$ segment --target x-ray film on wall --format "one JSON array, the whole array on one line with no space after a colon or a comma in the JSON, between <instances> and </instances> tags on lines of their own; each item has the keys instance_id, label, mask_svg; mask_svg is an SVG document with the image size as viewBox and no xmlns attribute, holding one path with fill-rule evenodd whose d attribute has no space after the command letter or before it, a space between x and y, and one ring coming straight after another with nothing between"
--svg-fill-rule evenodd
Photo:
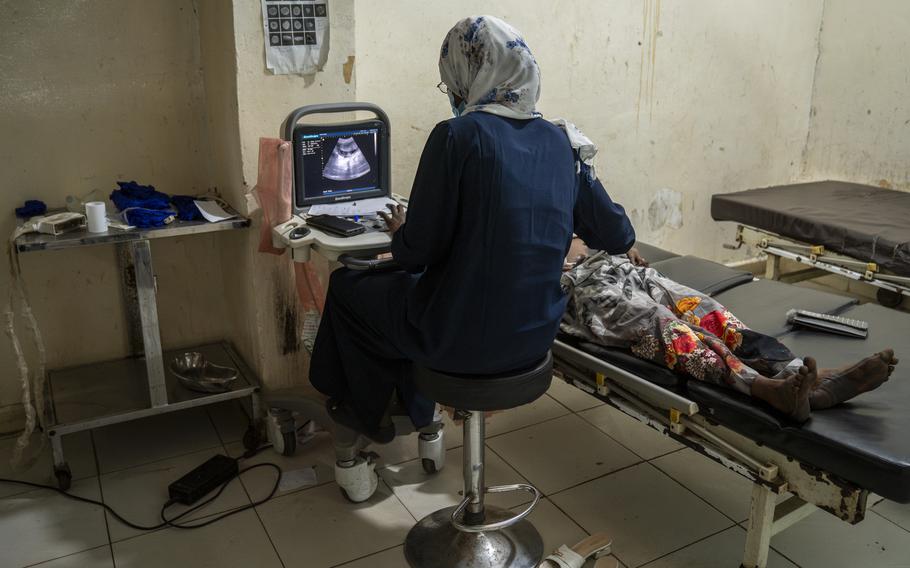
<instances>
[{"instance_id":1,"label":"x-ray film on wall","mask_svg":"<svg viewBox=\"0 0 910 568\"><path fill-rule=\"evenodd\" d=\"M327 60L329 45L329 20L327 0L262 0L262 10L267 68L275 74L311 74L321 69Z\"/></svg>"}]
</instances>

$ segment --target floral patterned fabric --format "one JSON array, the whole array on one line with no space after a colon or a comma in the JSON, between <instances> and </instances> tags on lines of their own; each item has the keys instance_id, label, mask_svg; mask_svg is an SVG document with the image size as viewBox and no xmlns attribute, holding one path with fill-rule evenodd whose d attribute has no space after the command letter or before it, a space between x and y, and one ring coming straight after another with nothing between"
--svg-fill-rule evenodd
<instances>
[{"instance_id":1,"label":"floral patterned fabric","mask_svg":"<svg viewBox=\"0 0 910 568\"><path fill-rule=\"evenodd\" d=\"M800 366L803 362L774 338L752 331L714 299L665 277L653 268L636 267L627 258L598 253L564 274L561 281L563 289L570 297L561 328L564 332L601 345L628 349L638 357L660 364L691 378L725 385L749 395L752 382L759 376L778 378Z\"/></svg>"},{"instance_id":2,"label":"floral patterned fabric","mask_svg":"<svg viewBox=\"0 0 910 568\"><path fill-rule=\"evenodd\" d=\"M520 33L507 23L492 16L468 17L460 21L448 32L440 51L439 68L441 77L450 92L465 100L466 107L462 114L479 111L517 119L532 119L541 116L535 109L540 95L540 71L536 61Z\"/></svg>"}]
</instances>

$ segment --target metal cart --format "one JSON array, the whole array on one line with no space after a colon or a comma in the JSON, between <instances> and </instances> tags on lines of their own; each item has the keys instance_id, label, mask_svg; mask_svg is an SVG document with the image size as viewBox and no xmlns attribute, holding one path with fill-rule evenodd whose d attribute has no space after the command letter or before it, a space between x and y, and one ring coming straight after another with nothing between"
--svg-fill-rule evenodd
<instances>
[{"instance_id":1,"label":"metal cart","mask_svg":"<svg viewBox=\"0 0 910 568\"><path fill-rule=\"evenodd\" d=\"M246 448L255 448L261 443L259 397L260 385L253 373L229 343L225 342L190 347L163 353L159 328L155 279L152 266L150 239L185 236L246 228L251 224L248 219L238 217L215 223L200 221L175 221L165 227L124 231L115 229L96 234L81 230L56 236L32 233L21 236L14 242L18 253L44 251L110 244L117 246L122 279L121 284L127 306L132 357L49 371L46 384L45 426L52 446L55 475L61 489L70 487L72 476L64 455L61 439L64 435L109 425L234 399L250 398L252 405L252 420L244 438ZM239 375L228 392L202 393L188 390L178 382L166 363L177 354L186 351L199 351L212 363L237 369Z\"/></svg>"}]
</instances>

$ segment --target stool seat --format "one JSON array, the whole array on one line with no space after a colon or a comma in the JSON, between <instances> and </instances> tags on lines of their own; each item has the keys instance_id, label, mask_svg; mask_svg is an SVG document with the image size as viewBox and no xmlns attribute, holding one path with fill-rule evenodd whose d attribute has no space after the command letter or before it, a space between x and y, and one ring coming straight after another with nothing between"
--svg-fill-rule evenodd
<instances>
[{"instance_id":1,"label":"stool seat","mask_svg":"<svg viewBox=\"0 0 910 568\"><path fill-rule=\"evenodd\" d=\"M544 357L532 366L512 372L489 375L471 375L446 373L418 366L414 372L415 385L422 394L439 404L457 409L477 411L490 411L505 410L533 402L547 391L551 383L553 364L552 354L548 352Z\"/></svg>"},{"instance_id":2,"label":"stool seat","mask_svg":"<svg viewBox=\"0 0 910 568\"><path fill-rule=\"evenodd\" d=\"M544 395L552 381L553 355L549 352L531 367L508 373L485 375L459 375L418 367L414 371L415 386L425 396L440 404L457 409L464 419L463 430L464 441L463 452L464 497L458 506L437 511L423 518L410 531L405 543L405 557L412 568L537 568L543 555L543 542L540 535L527 518L541 498L541 492L531 485L523 483L487 487L484 482L485 456L485 412L505 410L529 403ZM484 494L526 491L532 494L531 503L519 513L484 506Z\"/></svg>"}]
</instances>

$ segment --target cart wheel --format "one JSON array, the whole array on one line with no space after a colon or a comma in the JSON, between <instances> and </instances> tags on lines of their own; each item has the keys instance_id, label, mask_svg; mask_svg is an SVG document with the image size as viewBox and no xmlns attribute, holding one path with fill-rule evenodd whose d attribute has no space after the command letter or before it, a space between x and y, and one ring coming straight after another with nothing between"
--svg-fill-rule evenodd
<instances>
[{"instance_id":1,"label":"cart wheel","mask_svg":"<svg viewBox=\"0 0 910 568\"><path fill-rule=\"evenodd\" d=\"M64 464L63 466L55 467L54 471L60 490L67 491L71 488L72 480L72 475L68 464Z\"/></svg>"},{"instance_id":2,"label":"cart wheel","mask_svg":"<svg viewBox=\"0 0 910 568\"><path fill-rule=\"evenodd\" d=\"M903 295L899 293L887 289L879 288L876 294L878 303L883 306L890 308L894 308L900 305L903 300Z\"/></svg>"},{"instance_id":3,"label":"cart wheel","mask_svg":"<svg viewBox=\"0 0 910 568\"><path fill-rule=\"evenodd\" d=\"M436 466L436 462L434 460L427 458L422 458L422 464L423 470L428 474L434 474L438 471Z\"/></svg>"},{"instance_id":4,"label":"cart wheel","mask_svg":"<svg viewBox=\"0 0 910 568\"><path fill-rule=\"evenodd\" d=\"M292 431L293 432L286 432L282 434L283 446L281 454L285 456L293 456L296 450L297 439L296 432Z\"/></svg>"},{"instance_id":5,"label":"cart wheel","mask_svg":"<svg viewBox=\"0 0 910 568\"><path fill-rule=\"evenodd\" d=\"M243 445L248 450L255 450L260 447L262 440L262 436L258 428L251 424L246 431L243 437Z\"/></svg>"},{"instance_id":6,"label":"cart wheel","mask_svg":"<svg viewBox=\"0 0 910 568\"><path fill-rule=\"evenodd\" d=\"M343 498L350 503L355 504L359 503L358 502L353 500L349 495L343 488L339 487L339 490Z\"/></svg>"}]
</instances>

